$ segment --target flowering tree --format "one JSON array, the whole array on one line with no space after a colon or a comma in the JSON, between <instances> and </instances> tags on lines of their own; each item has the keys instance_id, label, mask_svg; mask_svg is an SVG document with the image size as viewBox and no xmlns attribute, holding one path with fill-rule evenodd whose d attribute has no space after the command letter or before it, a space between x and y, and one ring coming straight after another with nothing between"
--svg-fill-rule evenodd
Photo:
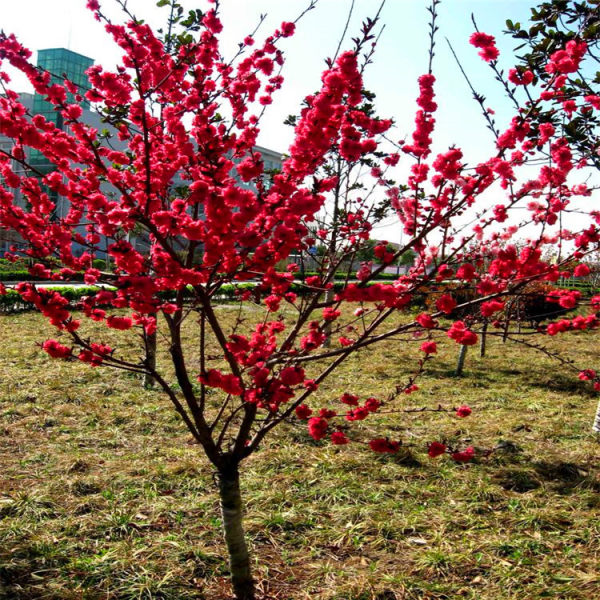
<instances>
[{"instance_id":1,"label":"flowering tree","mask_svg":"<svg viewBox=\"0 0 600 600\"><path fill-rule=\"evenodd\" d=\"M587 61L575 71L569 71L560 92L554 95L555 102L562 102L564 110L570 113L570 118L563 122L550 104L535 115L535 123L549 123L561 129L561 134L567 138L572 148L596 167L600 167L598 120L597 110L588 110L588 106L598 103L597 97L600 90L600 58L597 53L600 42L598 2L594 0L585 0L581 2L558 0L550 0L542 3L532 11L531 27L522 27L519 22L507 21L507 32L520 42L520 64L509 71L509 83L515 83L524 76L535 82L540 81L547 82L554 74L545 68L552 54L563 50L570 41L584 40L588 48Z\"/></svg>"},{"instance_id":2,"label":"flowering tree","mask_svg":"<svg viewBox=\"0 0 600 600\"><path fill-rule=\"evenodd\" d=\"M560 0L550 0L542 3L532 11L531 28L523 27L519 22L507 21L507 32L520 42L520 64L510 71L506 89L510 92L510 85L524 76L534 81L548 82L555 74L546 68L550 55L561 52L568 44L583 40L588 46L587 61L575 70L563 70L564 84L559 90L546 90L547 99L552 100L534 114L532 119L533 131L551 126L559 130L577 156L596 168L600 168L600 147L598 111L600 104L600 78L598 48L600 44L600 20L597 1L567 2ZM594 419L593 430L600 434L600 402ZM569 113L569 119L563 120L560 116L564 113L553 108L558 104ZM568 55L562 57L563 62L568 61ZM592 257L595 261L597 270L597 257Z\"/></svg>"},{"instance_id":3,"label":"flowering tree","mask_svg":"<svg viewBox=\"0 0 600 600\"><path fill-rule=\"evenodd\" d=\"M236 599L251 600L255 595L242 521L239 468L272 430L285 421L305 421L312 438L342 445L361 438L360 421L376 419L381 406L417 389L416 380L436 354L438 339L449 338L461 346L477 343L476 323L501 313L507 299L535 280L555 282L563 275L586 270L579 262L599 244L598 215L590 210L588 187L567 182L576 165L567 141L547 125L532 139L529 118L549 90L557 92L586 56L586 43L575 40L550 58L548 83L498 136L495 154L469 167L459 147L431 156L436 108L432 59L439 0L431 2L431 47L428 71L419 78L418 109L410 142L393 142L392 120L376 117L361 77L374 51L378 18L367 20L352 47L329 60L318 90L307 97L295 125L295 137L279 173L267 173L255 147L261 116L282 84L283 45L296 26L286 21L260 44L252 34L244 39L234 60L226 60L220 52L218 3L183 17L176 2L159 2L171 8L168 33L163 39L129 13L125 25L109 21L96 0L87 4L123 53L122 64L113 72L96 65L88 70L89 90L32 65L29 52L11 35L0 36L0 59L27 75L37 94L43 95L61 117L62 127L40 114L30 114L8 88L9 76L0 71L5 93L0 98L0 133L14 140L12 149L0 152L0 227L20 235L19 253L36 259L32 273L67 282L82 272L87 283L99 285L97 294L84 298L76 314L58 292L23 283L16 288L60 333L41 345L51 357L126 370L152 378L168 397L218 474L224 529ZM376 343L423 336L414 369L390 396L361 398L351 390L333 400L338 406L316 406L311 396L336 368L354 354ZM363 263L354 276L353 259L370 246L372 222L391 212L408 241L395 252L384 241L373 248L379 264ZM86 334L86 319L129 333L140 342L139 357ZM249 323L242 315L231 326L214 307L231 288L241 308L248 303L261 310L258 322ZM299 283L295 279L298 263L281 272L274 267L292 254L307 256L317 244L326 249L315 257L319 270ZM377 280L385 267L409 251L416 258L410 271L389 285ZM592 314L549 324L548 333L597 327L597 318ZM96 106L109 130L105 134L81 121L83 97ZM448 453L458 462L471 460L473 448L449 448L440 440L428 445L430 457ZM485 61L495 61L499 55L492 36L476 32L471 39ZM382 436L368 442L374 452L397 453L402 441ZM158 325L171 365L156 364L152 348ZM433 308L415 316L410 307L426 293L437 294ZM548 159L522 182L516 177L520 168L534 161L545 150ZM559 306L570 308L578 303L577 291L557 290L554 297ZM398 164L411 164L407 182L398 185L392 178ZM109 255L115 272L93 269L93 258ZM543 260L545 247L560 245L563 249L558 261ZM197 344L190 348L182 339L196 321ZM467 321L449 317L465 307L477 316ZM43 155L53 168L41 171L31 158ZM68 211L56 216L56 197L68 199ZM585 216L568 225L568 213L575 205ZM522 206L528 217L515 221L509 215ZM148 252L137 249L135 236L146 239ZM325 207L332 216L314 226ZM511 241L523 230L520 249ZM597 111L597 102L589 100L584 108ZM467 416L471 409L459 406L458 416Z\"/></svg>"}]
</instances>

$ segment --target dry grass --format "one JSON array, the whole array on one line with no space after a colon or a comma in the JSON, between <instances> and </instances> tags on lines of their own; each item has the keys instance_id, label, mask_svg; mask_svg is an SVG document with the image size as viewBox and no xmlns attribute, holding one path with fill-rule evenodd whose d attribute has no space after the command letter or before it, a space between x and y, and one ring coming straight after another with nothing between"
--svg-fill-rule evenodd
<instances>
[{"instance_id":1,"label":"dry grass","mask_svg":"<svg viewBox=\"0 0 600 600\"><path fill-rule=\"evenodd\" d=\"M463 379L451 376L457 349L449 346L431 365L419 392L402 400L402 406L471 405L475 414L465 421L441 414L391 415L356 431L363 440L377 431L392 432L413 446L393 458L374 455L360 443L340 448L312 441L301 428L280 429L245 465L243 478L248 532L261 588L269 598L329 600L471 599L494 600L547 598L584 599L600 597L599 443L589 432L596 401L583 383L545 357L493 340L484 360L471 351ZM161 393L142 390L139 381L127 374L50 360L34 345L52 332L37 314L0 317L0 454L0 597L8 599L227 599L227 575L219 527L220 521L211 469ZM388 344L358 355L318 392L323 399L348 390L381 395L395 385L409 367L406 344ZM441 437L487 449L501 444L502 449L465 466L425 456L425 442ZM598 333L549 341L590 366L597 361Z\"/></svg>"}]
</instances>

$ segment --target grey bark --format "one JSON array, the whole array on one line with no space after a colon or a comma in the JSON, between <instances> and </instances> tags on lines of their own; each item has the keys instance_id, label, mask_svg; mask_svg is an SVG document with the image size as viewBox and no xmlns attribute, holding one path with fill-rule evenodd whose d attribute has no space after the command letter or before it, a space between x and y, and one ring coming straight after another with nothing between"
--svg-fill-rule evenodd
<instances>
[{"instance_id":1,"label":"grey bark","mask_svg":"<svg viewBox=\"0 0 600 600\"><path fill-rule=\"evenodd\" d=\"M455 374L458 376L462 376L468 347L467 345L462 345L459 354Z\"/></svg>"},{"instance_id":2,"label":"grey bark","mask_svg":"<svg viewBox=\"0 0 600 600\"><path fill-rule=\"evenodd\" d=\"M481 333L480 346L480 357L485 357L486 352L487 332L488 324L486 320L483 325Z\"/></svg>"},{"instance_id":3,"label":"grey bark","mask_svg":"<svg viewBox=\"0 0 600 600\"><path fill-rule=\"evenodd\" d=\"M219 487L224 534L229 557L232 583L236 600L255 600L255 586L252 576L248 549L245 538L242 520L242 505L239 481L239 473L236 466L219 472Z\"/></svg>"}]
</instances>

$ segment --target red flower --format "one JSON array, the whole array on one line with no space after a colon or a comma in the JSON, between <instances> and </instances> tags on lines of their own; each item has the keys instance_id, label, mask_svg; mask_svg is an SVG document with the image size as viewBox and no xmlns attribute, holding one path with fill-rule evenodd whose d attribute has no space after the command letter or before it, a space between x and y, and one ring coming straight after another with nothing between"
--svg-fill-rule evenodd
<instances>
[{"instance_id":1,"label":"red flower","mask_svg":"<svg viewBox=\"0 0 600 600\"><path fill-rule=\"evenodd\" d=\"M310 391L316 391L318 388L318 384L313 379L309 379L304 381L303 384L306 389Z\"/></svg>"},{"instance_id":2,"label":"red flower","mask_svg":"<svg viewBox=\"0 0 600 600\"><path fill-rule=\"evenodd\" d=\"M463 462L465 463L471 461L475 454L474 448L471 446L462 451L459 451L452 453L452 458L457 462Z\"/></svg>"},{"instance_id":3,"label":"red flower","mask_svg":"<svg viewBox=\"0 0 600 600\"><path fill-rule=\"evenodd\" d=\"M311 416L313 411L307 406L302 404L297 407L296 406L295 412L298 418L302 420L304 420Z\"/></svg>"},{"instance_id":4,"label":"red flower","mask_svg":"<svg viewBox=\"0 0 600 600\"><path fill-rule=\"evenodd\" d=\"M421 346L421 351L422 351L426 354L435 354L437 351L437 346L435 342L431 341L425 341Z\"/></svg>"},{"instance_id":5,"label":"red flower","mask_svg":"<svg viewBox=\"0 0 600 600\"><path fill-rule=\"evenodd\" d=\"M120 330L129 330L132 326L132 319L127 317L120 317L112 315L106 319L106 323L109 328Z\"/></svg>"},{"instance_id":6,"label":"red flower","mask_svg":"<svg viewBox=\"0 0 600 600\"><path fill-rule=\"evenodd\" d=\"M478 54L482 58L487 62L495 61L499 56L499 50L494 46L490 46L485 48L482 48Z\"/></svg>"},{"instance_id":7,"label":"red flower","mask_svg":"<svg viewBox=\"0 0 600 600\"><path fill-rule=\"evenodd\" d=\"M418 79L420 94L417 100L417 104L425 111L431 113L436 111L438 105L433 101L434 95L433 86L435 82L435 76L431 74L423 74Z\"/></svg>"},{"instance_id":8,"label":"red flower","mask_svg":"<svg viewBox=\"0 0 600 600\"><path fill-rule=\"evenodd\" d=\"M476 272L474 266L468 263L465 263L458 268L456 272L456 277L459 279L464 279L470 281L476 276Z\"/></svg>"},{"instance_id":9,"label":"red flower","mask_svg":"<svg viewBox=\"0 0 600 600\"><path fill-rule=\"evenodd\" d=\"M446 452L446 445L440 442L432 442L428 447L428 454L432 459L443 454Z\"/></svg>"},{"instance_id":10,"label":"red flower","mask_svg":"<svg viewBox=\"0 0 600 600\"><path fill-rule=\"evenodd\" d=\"M333 410L325 408L321 408L319 412L319 416L325 419L329 419L335 417L337 413Z\"/></svg>"},{"instance_id":11,"label":"red flower","mask_svg":"<svg viewBox=\"0 0 600 600\"><path fill-rule=\"evenodd\" d=\"M458 344L470 346L476 344L478 339L476 334L468 329L463 321L455 321L447 333L448 337L455 340Z\"/></svg>"},{"instance_id":12,"label":"red flower","mask_svg":"<svg viewBox=\"0 0 600 600\"><path fill-rule=\"evenodd\" d=\"M280 306L281 298L278 296L273 294L271 295L270 295L264 299L265 304L270 312L276 312L279 308L279 304Z\"/></svg>"},{"instance_id":13,"label":"red flower","mask_svg":"<svg viewBox=\"0 0 600 600\"><path fill-rule=\"evenodd\" d=\"M487 317L491 316L494 313L500 311L504 309L504 303L496 300L493 300L482 303L480 309L482 316Z\"/></svg>"},{"instance_id":14,"label":"red flower","mask_svg":"<svg viewBox=\"0 0 600 600\"><path fill-rule=\"evenodd\" d=\"M200 382L210 387L218 387L228 394L237 395L241 395L243 391L239 378L232 374L223 375L218 369L209 369L205 375L201 375L197 378Z\"/></svg>"},{"instance_id":15,"label":"red flower","mask_svg":"<svg viewBox=\"0 0 600 600\"><path fill-rule=\"evenodd\" d=\"M295 30L295 24L291 22L283 22L282 21L281 26L282 37L287 37L292 36Z\"/></svg>"},{"instance_id":16,"label":"red flower","mask_svg":"<svg viewBox=\"0 0 600 600\"><path fill-rule=\"evenodd\" d=\"M456 410L456 415L459 417L463 418L469 416L472 412L472 410L469 406L465 405L461 405L463 406L459 406Z\"/></svg>"},{"instance_id":17,"label":"red flower","mask_svg":"<svg viewBox=\"0 0 600 600\"><path fill-rule=\"evenodd\" d=\"M395 442L384 438L378 438L370 441L369 444L370 448L375 452L380 453L395 453L399 450L400 444L399 442Z\"/></svg>"},{"instance_id":18,"label":"red flower","mask_svg":"<svg viewBox=\"0 0 600 600\"><path fill-rule=\"evenodd\" d=\"M495 37L483 32L473 32L468 41L474 46L478 48L489 47L487 46L495 45Z\"/></svg>"},{"instance_id":19,"label":"red flower","mask_svg":"<svg viewBox=\"0 0 600 600\"><path fill-rule=\"evenodd\" d=\"M513 68L509 70L508 77L509 81L516 85L529 85L534 80L534 75L529 69L521 73L516 69Z\"/></svg>"},{"instance_id":20,"label":"red flower","mask_svg":"<svg viewBox=\"0 0 600 600\"><path fill-rule=\"evenodd\" d=\"M349 421L360 421L365 419L369 416L370 412L366 407L357 407L346 414L345 418Z\"/></svg>"},{"instance_id":21,"label":"red flower","mask_svg":"<svg viewBox=\"0 0 600 600\"><path fill-rule=\"evenodd\" d=\"M374 397L370 397L365 401L364 408L368 410L370 412L376 412L379 408L381 406L381 402L375 398Z\"/></svg>"},{"instance_id":22,"label":"red flower","mask_svg":"<svg viewBox=\"0 0 600 600\"><path fill-rule=\"evenodd\" d=\"M574 277L583 277L589 275L591 271L589 267L585 264L580 264L575 267L575 268L573 272Z\"/></svg>"},{"instance_id":23,"label":"red flower","mask_svg":"<svg viewBox=\"0 0 600 600\"><path fill-rule=\"evenodd\" d=\"M443 294L436 302L436 308L440 311L446 313L444 314L449 314L456 308L457 304L456 300L452 296L448 294Z\"/></svg>"},{"instance_id":24,"label":"red flower","mask_svg":"<svg viewBox=\"0 0 600 600\"><path fill-rule=\"evenodd\" d=\"M359 400L357 396L349 393L345 393L340 397L340 401L351 406L358 406L358 400Z\"/></svg>"},{"instance_id":25,"label":"red flower","mask_svg":"<svg viewBox=\"0 0 600 600\"><path fill-rule=\"evenodd\" d=\"M326 434L328 427L328 422L324 419L320 417L314 417L309 419L308 424L308 430L311 437L316 440L320 440L324 438Z\"/></svg>"},{"instance_id":26,"label":"red flower","mask_svg":"<svg viewBox=\"0 0 600 600\"><path fill-rule=\"evenodd\" d=\"M416 321L424 328L429 329L433 328L437 326L437 321L434 320L429 314L425 313L421 313L416 317Z\"/></svg>"},{"instance_id":27,"label":"red flower","mask_svg":"<svg viewBox=\"0 0 600 600\"><path fill-rule=\"evenodd\" d=\"M287 386L291 386L296 385L302 383L304 379L305 371L300 367L296 366L294 367L288 367L284 369L280 372L279 377L283 384Z\"/></svg>"},{"instance_id":28,"label":"red flower","mask_svg":"<svg viewBox=\"0 0 600 600\"><path fill-rule=\"evenodd\" d=\"M92 367L96 367L101 365L103 361L103 357L98 355L93 352L89 350L84 349L79 353L78 358L81 362L89 363Z\"/></svg>"},{"instance_id":29,"label":"red flower","mask_svg":"<svg viewBox=\"0 0 600 600\"><path fill-rule=\"evenodd\" d=\"M56 358L67 358L71 356L72 350L66 346L62 345L57 340L52 339L45 341L42 345L43 350L47 352L51 357Z\"/></svg>"},{"instance_id":30,"label":"red flower","mask_svg":"<svg viewBox=\"0 0 600 600\"><path fill-rule=\"evenodd\" d=\"M332 432L330 437L332 444L337 445L343 445L348 444L349 441L347 437L343 432L339 431L334 431L336 432Z\"/></svg>"},{"instance_id":31,"label":"red flower","mask_svg":"<svg viewBox=\"0 0 600 600\"><path fill-rule=\"evenodd\" d=\"M327 307L323 309L323 319L326 321L333 321L337 319L341 314L341 312L331 307Z\"/></svg>"},{"instance_id":32,"label":"red flower","mask_svg":"<svg viewBox=\"0 0 600 600\"><path fill-rule=\"evenodd\" d=\"M474 32L470 37L469 41L474 46L481 49L478 55L488 62L498 58L499 52L495 45L495 39L493 36L480 32Z\"/></svg>"},{"instance_id":33,"label":"red flower","mask_svg":"<svg viewBox=\"0 0 600 600\"><path fill-rule=\"evenodd\" d=\"M593 380L596 376L596 372L594 370L590 369L586 369L579 372L578 378L583 381L589 380Z\"/></svg>"}]
</instances>

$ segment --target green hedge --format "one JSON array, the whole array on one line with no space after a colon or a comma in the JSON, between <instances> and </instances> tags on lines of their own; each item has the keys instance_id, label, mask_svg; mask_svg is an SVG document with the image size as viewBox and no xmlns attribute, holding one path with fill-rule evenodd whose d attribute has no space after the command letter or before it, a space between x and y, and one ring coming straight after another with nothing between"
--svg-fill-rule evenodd
<instances>
[{"instance_id":1,"label":"green hedge","mask_svg":"<svg viewBox=\"0 0 600 600\"><path fill-rule=\"evenodd\" d=\"M39 280L39 279L29 274L29 272L25 270L14 270L12 271L0 271L0 281L21 281L26 280L30 281Z\"/></svg>"},{"instance_id":2,"label":"green hedge","mask_svg":"<svg viewBox=\"0 0 600 600\"><path fill-rule=\"evenodd\" d=\"M0 296L0 312L7 313L20 312L30 310L34 310L34 305L23 300L18 292L12 289L7 289L5 294ZM88 286L84 286L73 288L57 286L53 286L45 289L51 289L58 292L71 303L78 301L84 296L93 295L98 291L98 287Z\"/></svg>"},{"instance_id":3,"label":"green hedge","mask_svg":"<svg viewBox=\"0 0 600 600\"><path fill-rule=\"evenodd\" d=\"M32 275L26 270L15 270L11 271L0 271L0 282L35 281L48 281L49 278ZM68 279L71 281L76 281L78 282L83 281L83 273L77 273ZM63 281L57 281L57 285L62 285Z\"/></svg>"},{"instance_id":4,"label":"green hedge","mask_svg":"<svg viewBox=\"0 0 600 600\"><path fill-rule=\"evenodd\" d=\"M17 271L22 271L26 270L28 265L27 261L23 259L12 262L6 259L0 258L0 273L4 272Z\"/></svg>"}]
</instances>

